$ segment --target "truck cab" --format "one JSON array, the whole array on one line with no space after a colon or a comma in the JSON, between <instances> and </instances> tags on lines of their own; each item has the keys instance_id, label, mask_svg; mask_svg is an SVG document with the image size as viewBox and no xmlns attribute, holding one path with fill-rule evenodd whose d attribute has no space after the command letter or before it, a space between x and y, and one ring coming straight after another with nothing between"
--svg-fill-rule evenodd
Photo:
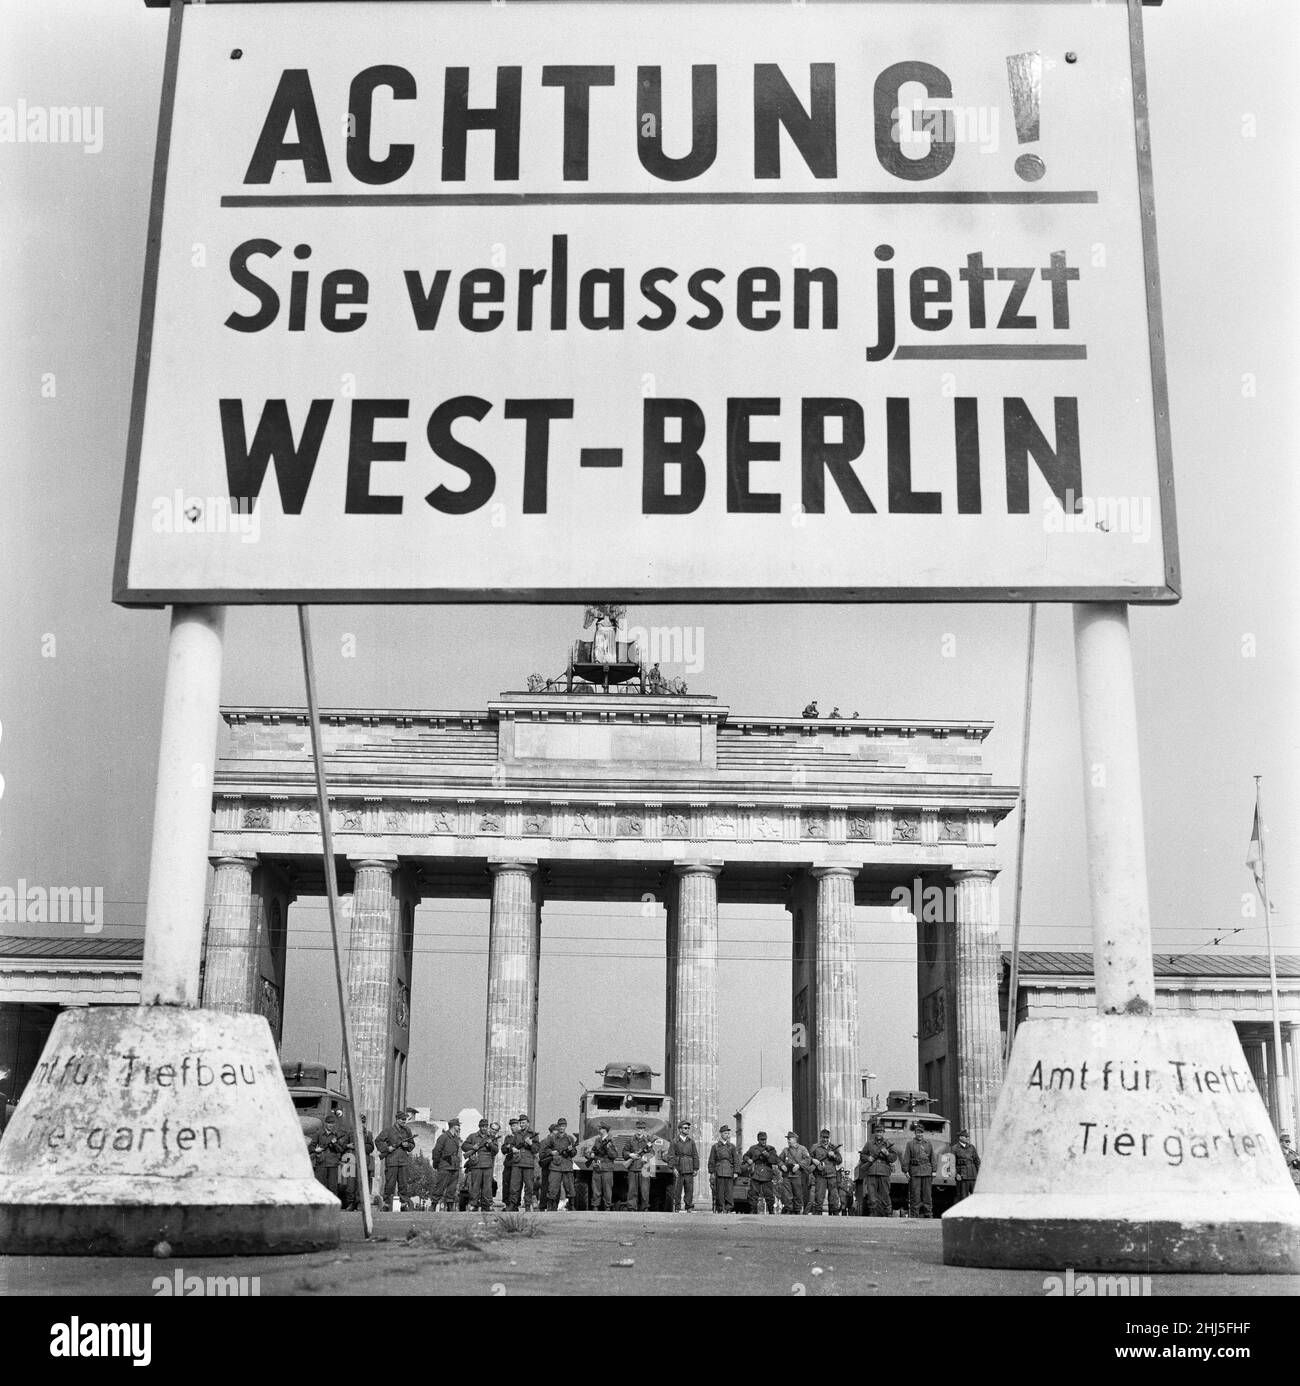
<instances>
[{"instance_id":1,"label":"truck cab","mask_svg":"<svg viewBox=\"0 0 1300 1386\"><path fill-rule=\"evenodd\" d=\"M647 1063L636 1061L614 1061L595 1070L600 1081L596 1087L584 1089L580 1096L576 1135L580 1146L575 1161L575 1193L578 1206L590 1206L590 1153L602 1122L609 1124L611 1138L620 1152L615 1164L614 1197L616 1204L627 1200L627 1146L639 1128L652 1143L657 1167L652 1186L652 1206L659 1206L672 1179L661 1163L673 1131L672 1100L654 1081L660 1075Z\"/></svg>"},{"instance_id":2,"label":"truck cab","mask_svg":"<svg viewBox=\"0 0 1300 1386\"><path fill-rule=\"evenodd\" d=\"M902 1153L912 1135L912 1124L919 1121L924 1135L934 1148L937 1164L932 1186L935 1216L939 1215L952 1204L956 1191L955 1162L951 1152L951 1124L947 1118L930 1110L929 1093L917 1090L892 1090L887 1095L885 1109L868 1114L868 1134L882 1134L901 1159L890 1175L892 1205L896 1208L907 1208L908 1177L901 1167ZM857 1195L861 1202L862 1184L857 1179Z\"/></svg>"},{"instance_id":3,"label":"truck cab","mask_svg":"<svg viewBox=\"0 0 1300 1386\"><path fill-rule=\"evenodd\" d=\"M353 1123L352 1104L339 1089L328 1084L329 1072L323 1064L286 1061L280 1065L305 1139L308 1145L324 1126L324 1120L336 1106L343 1112L341 1127L350 1137Z\"/></svg>"}]
</instances>

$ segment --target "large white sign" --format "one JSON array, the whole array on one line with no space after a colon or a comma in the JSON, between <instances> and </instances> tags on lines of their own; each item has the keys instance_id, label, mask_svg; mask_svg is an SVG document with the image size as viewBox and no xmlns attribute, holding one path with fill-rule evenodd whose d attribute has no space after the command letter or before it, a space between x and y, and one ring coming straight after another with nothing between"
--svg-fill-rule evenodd
<instances>
[{"instance_id":1,"label":"large white sign","mask_svg":"<svg viewBox=\"0 0 1300 1386\"><path fill-rule=\"evenodd\" d=\"M120 602L648 598L748 599L1177 599L1177 576L1138 10L1121 3L512 3L245 4L184 6L173 13L115 595Z\"/></svg>"}]
</instances>

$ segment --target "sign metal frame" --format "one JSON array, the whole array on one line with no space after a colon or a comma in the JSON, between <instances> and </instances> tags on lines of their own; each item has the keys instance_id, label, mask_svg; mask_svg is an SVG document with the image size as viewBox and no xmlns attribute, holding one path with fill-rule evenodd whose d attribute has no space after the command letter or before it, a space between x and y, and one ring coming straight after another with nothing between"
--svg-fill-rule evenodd
<instances>
[{"instance_id":1,"label":"sign metal frame","mask_svg":"<svg viewBox=\"0 0 1300 1386\"><path fill-rule=\"evenodd\" d=\"M1142 22L1142 5L1161 0L1121 0L1127 7L1134 126L1158 492L1165 579L1163 585L1051 586L972 586L790 588L715 586L625 586L607 593L621 601L756 603L1111 602L1172 605L1182 598L1176 527L1171 430L1163 332ZM130 585L130 546L140 478L141 451L150 371L162 231L185 0L170 0L169 26L152 184L151 206L112 600L123 606L154 607L177 603L269 605L426 603L433 604L485 604L502 603L571 604L589 599L591 587L394 588L354 589L278 588L269 593L252 588L146 589ZM575 0L511 0L535 7ZM260 0L201 0L205 3L256 5ZM998 0L961 0L974 10ZM1062 0L1084 10L1096 0ZM347 0L310 0L314 5L341 4ZM728 4L728 0L699 0L702 5ZM577 0L598 5L612 0ZM776 5L787 0L756 0Z\"/></svg>"}]
</instances>

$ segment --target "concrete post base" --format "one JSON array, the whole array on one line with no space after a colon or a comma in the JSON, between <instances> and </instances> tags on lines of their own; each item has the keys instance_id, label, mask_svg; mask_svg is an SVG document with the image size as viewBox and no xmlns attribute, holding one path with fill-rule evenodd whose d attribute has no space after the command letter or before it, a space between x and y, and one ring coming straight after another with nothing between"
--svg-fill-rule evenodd
<instances>
[{"instance_id":1,"label":"concrete post base","mask_svg":"<svg viewBox=\"0 0 1300 1386\"><path fill-rule=\"evenodd\" d=\"M313 1177L305 1143L265 1017L159 1006L77 1009L59 1015L38 1065L0 1145L0 1253L150 1255L164 1241L174 1256L286 1253L330 1248L338 1245L340 1202Z\"/></svg>"},{"instance_id":2,"label":"concrete post base","mask_svg":"<svg viewBox=\"0 0 1300 1386\"><path fill-rule=\"evenodd\" d=\"M1075 1019L1028 1021L1019 1027L974 1194L943 1215L944 1263L984 1267L1160 1273L1294 1273L1300 1270L1300 1200L1230 1022L1186 1017L1098 1016Z\"/></svg>"}]
</instances>

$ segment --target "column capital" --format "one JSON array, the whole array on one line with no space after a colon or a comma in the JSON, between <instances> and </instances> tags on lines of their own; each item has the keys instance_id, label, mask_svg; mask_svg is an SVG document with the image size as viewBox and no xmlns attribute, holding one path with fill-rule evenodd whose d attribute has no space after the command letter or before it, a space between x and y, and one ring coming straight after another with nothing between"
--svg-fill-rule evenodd
<instances>
[{"instance_id":1,"label":"column capital","mask_svg":"<svg viewBox=\"0 0 1300 1386\"><path fill-rule=\"evenodd\" d=\"M369 868L380 868L392 871L397 869L399 862L397 856L373 855L348 856L347 861L354 869Z\"/></svg>"},{"instance_id":2,"label":"column capital","mask_svg":"<svg viewBox=\"0 0 1300 1386\"><path fill-rule=\"evenodd\" d=\"M487 870L494 875L504 872L519 872L532 875L538 872L538 863L537 859L517 858L503 858L501 859L490 859L487 863Z\"/></svg>"},{"instance_id":3,"label":"column capital","mask_svg":"<svg viewBox=\"0 0 1300 1386\"><path fill-rule=\"evenodd\" d=\"M208 855L208 861L215 868L225 865L233 865L246 866L252 869L259 862L259 855L255 853L227 852L215 852Z\"/></svg>"},{"instance_id":4,"label":"column capital","mask_svg":"<svg viewBox=\"0 0 1300 1386\"><path fill-rule=\"evenodd\" d=\"M716 878L723 868L723 863L719 861L683 860L685 861L673 861L672 868L675 875L680 876L695 874L704 874Z\"/></svg>"},{"instance_id":5,"label":"column capital","mask_svg":"<svg viewBox=\"0 0 1300 1386\"><path fill-rule=\"evenodd\" d=\"M833 863L813 866L808 869L811 876L818 880L828 877L840 875L855 879L861 868L857 866Z\"/></svg>"},{"instance_id":6,"label":"column capital","mask_svg":"<svg viewBox=\"0 0 1300 1386\"><path fill-rule=\"evenodd\" d=\"M976 867L970 868L958 868L950 869L947 874L953 882L957 882L969 879L992 881L1000 872L1000 868Z\"/></svg>"}]
</instances>

